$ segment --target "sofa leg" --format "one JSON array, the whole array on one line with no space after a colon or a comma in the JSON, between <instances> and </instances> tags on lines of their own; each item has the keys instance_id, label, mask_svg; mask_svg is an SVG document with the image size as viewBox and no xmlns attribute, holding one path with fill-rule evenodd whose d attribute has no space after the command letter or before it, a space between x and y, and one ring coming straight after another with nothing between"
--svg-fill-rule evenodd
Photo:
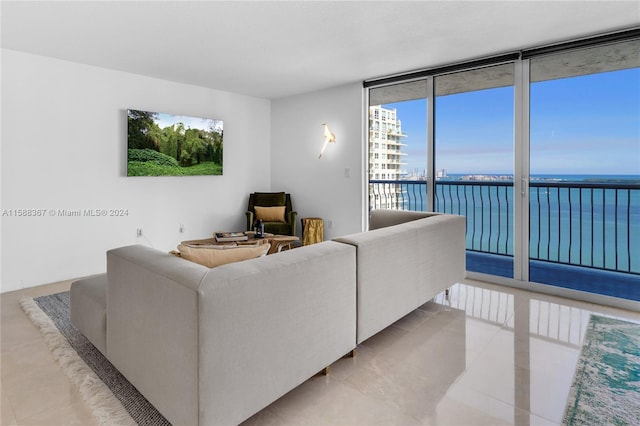
<instances>
[{"instance_id":1,"label":"sofa leg","mask_svg":"<svg viewBox=\"0 0 640 426\"><path fill-rule=\"evenodd\" d=\"M320 374L324 375L324 376L328 375L329 369L328 365L327 367L323 368L320 372Z\"/></svg>"},{"instance_id":2,"label":"sofa leg","mask_svg":"<svg viewBox=\"0 0 640 426\"><path fill-rule=\"evenodd\" d=\"M355 357L356 351L356 349L354 349L352 350L343 357L344 358L351 358Z\"/></svg>"}]
</instances>

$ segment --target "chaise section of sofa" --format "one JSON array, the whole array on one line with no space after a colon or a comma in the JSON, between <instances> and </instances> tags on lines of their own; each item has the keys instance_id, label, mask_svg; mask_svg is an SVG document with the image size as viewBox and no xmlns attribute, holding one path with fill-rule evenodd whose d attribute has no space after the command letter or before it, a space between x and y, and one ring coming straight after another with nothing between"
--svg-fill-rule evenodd
<instances>
[{"instance_id":1,"label":"chaise section of sofa","mask_svg":"<svg viewBox=\"0 0 640 426\"><path fill-rule=\"evenodd\" d=\"M107 251L107 359L173 424L197 424L199 411L198 398L199 373L198 368L199 353L198 336L199 323L198 306L198 290L202 281L210 269L146 246L134 245Z\"/></svg>"},{"instance_id":2,"label":"chaise section of sofa","mask_svg":"<svg viewBox=\"0 0 640 426\"><path fill-rule=\"evenodd\" d=\"M197 425L237 424L251 416L355 348L356 344L356 263L354 246L327 241L276 254L210 269L144 246L131 246L110 250L107 254L107 353L110 360L171 423Z\"/></svg>"},{"instance_id":3,"label":"chaise section of sofa","mask_svg":"<svg viewBox=\"0 0 640 426\"><path fill-rule=\"evenodd\" d=\"M72 283L70 289L70 320L76 327L102 354L106 356L106 302L107 280L106 274L102 273L79 280Z\"/></svg>"},{"instance_id":4,"label":"chaise section of sofa","mask_svg":"<svg viewBox=\"0 0 640 426\"><path fill-rule=\"evenodd\" d=\"M338 242L353 245L357 251L357 343L359 344L425 303L452 285L465 277L465 218L457 215L390 211L372 212L372 225L383 227L334 239Z\"/></svg>"}]
</instances>

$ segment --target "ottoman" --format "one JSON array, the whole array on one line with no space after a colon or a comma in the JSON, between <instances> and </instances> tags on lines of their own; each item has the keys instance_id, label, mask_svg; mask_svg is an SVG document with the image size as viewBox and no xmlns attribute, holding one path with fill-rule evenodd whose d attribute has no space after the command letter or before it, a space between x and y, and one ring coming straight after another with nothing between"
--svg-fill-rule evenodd
<instances>
[{"instance_id":1,"label":"ottoman","mask_svg":"<svg viewBox=\"0 0 640 426\"><path fill-rule=\"evenodd\" d=\"M102 354L106 356L106 301L107 279L106 273L89 277L73 282L70 289L70 320L75 326Z\"/></svg>"}]
</instances>

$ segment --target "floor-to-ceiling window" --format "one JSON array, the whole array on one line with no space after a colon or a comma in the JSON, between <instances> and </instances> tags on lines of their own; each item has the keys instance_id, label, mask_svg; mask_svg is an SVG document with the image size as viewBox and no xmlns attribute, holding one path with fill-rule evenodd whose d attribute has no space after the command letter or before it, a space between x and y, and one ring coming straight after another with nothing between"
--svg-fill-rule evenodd
<instances>
[{"instance_id":1,"label":"floor-to-ceiling window","mask_svg":"<svg viewBox=\"0 0 640 426\"><path fill-rule=\"evenodd\" d=\"M368 146L369 208L382 208L421 211L426 211L428 207L427 186L427 129L428 89L426 79L372 89L369 94Z\"/></svg>"},{"instance_id":2,"label":"floor-to-ceiling window","mask_svg":"<svg viewBox=\"0 0 640 426\"><path fill-rule=\"evenodd\" d=\"M534 57L530 61L530 211L529 280L536 282L640 300L640 190L635 187L640 181L640 41L626 41L594 47L578 49Z\"/></svg>"},{"instance_id":3,"label":"floor-to-ceiling window","mask_svg":"<svg viewBox=\"0 0 640 426\"><path fill-rule=\"evenodd\" d=\"M467 269L472 275L506 277L514 282L552 285L640 301L640 53L640 42L637 31L509 54L481 61L409 74L410 82L397 77L369 83L369 178L370 208L394 208L410 210L432 210L460 214L467 217ZM383 184L382 152L376 152L376 131L383 127L372 117L380 118L384 108L402 127L398 173L383 173L388 185ZM416 151L410 138L419 135ZM419 121L420 131L408 130Z\"/></svg>"},{"instance_id":4,"label":"floor-to-ceiling window","mask_svg":"<svg viewBox=\"0 0 640 426\"><path fill-rule=\"evenodd\" d=\"M435 168L439 172L436 181L434 210L464 215L467 219L467 270L513 278L513 246L514 106L514 66L512 62L505 64L435 76Z\"/></svg>"}]
</instances>

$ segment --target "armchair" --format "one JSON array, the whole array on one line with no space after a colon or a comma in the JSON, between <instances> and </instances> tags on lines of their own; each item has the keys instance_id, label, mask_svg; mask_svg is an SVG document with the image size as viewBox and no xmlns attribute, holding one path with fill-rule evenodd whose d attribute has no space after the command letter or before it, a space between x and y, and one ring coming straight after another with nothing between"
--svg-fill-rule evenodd
<instances>
[{"instance_id":1,"label":"armchair","mask_svg":"<svg viewBox=\"0 0 640 426\"><path fill-rule=\"evenodd\" d=\"M282 235L296 235L296 222L297 212L292 210L292 204L290 194L282 192L272 193L256 193L250 194L246 215L248 231L252 230L256 220L262 218L264 224L265 232ZM270 211L269 207L281 207L285 207L283 216L273 217L275 212ZM259 213L256 213L256 207L262 207Z\"/></svg>"}]
</instances>

